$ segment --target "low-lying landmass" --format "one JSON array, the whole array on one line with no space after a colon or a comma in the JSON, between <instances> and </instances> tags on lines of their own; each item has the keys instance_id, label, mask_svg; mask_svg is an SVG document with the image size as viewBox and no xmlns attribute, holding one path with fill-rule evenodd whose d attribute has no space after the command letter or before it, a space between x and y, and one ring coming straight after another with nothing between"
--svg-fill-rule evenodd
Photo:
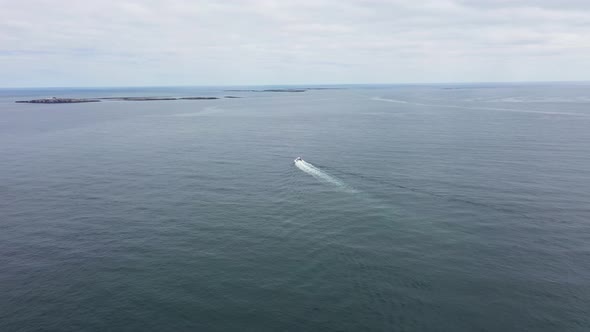
<instances>
[{"instance_id":1,"label":"low-lying landmass","mask_svg":"<svg viewBox=\"0 0 590 332\"><path fill-rule=\"evenodd\" d=\"M262 90L242 89L233 89L229 90L225 90L225 91L230 92L305 92L308 90L306 89L266 89Z\"/></svg>"},{"instance_id":2,"label":"low-lying landmass","mask_svg":"<svg viewBox=\"0 0 590 332\"><path fill-rule=\"evenodd\" d=\"M220 99L217 97L182 97L177 99L186 100L209 100Z\"/></svg>"},{"instance_id":3,"label":"low-lying landmass","mask_svg":"<svg viewBox=\"0 0 590 332\"><path fill-rule=\"evenodd\" d=\"M52 98L36 99L25 101L16 101L16 103L31 103L48 104L69 103L79 103L96 102L100 102L100 100L98 99L93 99L65 98L58 98L54 97Z\"/></svg>"},{"instance_id":4,"label":"low-lying landmass","mask_svg":"<svg viewBox=\"0 0 590 332\"><path fill-rule=\"evenodd\" d=\"M98 99L109 100L113 100L134 101L157 101L180 100L210 100L219 99L219 97L205 97L199 96L197 97L108 97L100 98Z\"/></svg>"},{"instance_id":5,"label":"low-lying landmass","mask_svg":"<svg viewBox=\"0 0 590 332\"><path fill-rule=\"evenodd\" d=\"M212 100L224 98L232 99L233 98L242 98L244 97L229 95L221 97L202 96L184 97L146 97L138 96L116 97L84 98L57 98L57 97L38 99L16 101L16 103L54 104L71 103L76 103L99 102L103 100L132 101L159 101L182 100ZM274 89L255 90L249 89L242 89L224 90L228 92L259 92L282 93L299 93L311 90L338 89L338 88L309 87L311 88L296 88Z\"/></svg>"},{"instance_id":6,"label":"low-lying landmass","mask_svg":"<svg viewBox=\"0 0 590 332\"><path fill-rule=\"evenodd\" d=\"M105 100L130 101L159 101L182 100L210 100L221 99L218 97L208 97L199 96L195 97L105 97L88 99L86 98L55 98L57 97L50 98L27 100L16 101L16 103L27 103L50 104L75 103L98 102ZM240 98L242 97L230 96L225 96L225 98Z\"/></svg>"},{"instance_id":7,"label":"low-lying landmass","mask_svg":"<svg viewBox=\"0 0 590 332\"><path fill-rule=\"evenodd\" d=\"M179 98L165 97L106 97L104 98L100 98L98 99L109 100L113 100L132 101L159 101L172 100L176 100Z\"/></svg>"}]
</instances>

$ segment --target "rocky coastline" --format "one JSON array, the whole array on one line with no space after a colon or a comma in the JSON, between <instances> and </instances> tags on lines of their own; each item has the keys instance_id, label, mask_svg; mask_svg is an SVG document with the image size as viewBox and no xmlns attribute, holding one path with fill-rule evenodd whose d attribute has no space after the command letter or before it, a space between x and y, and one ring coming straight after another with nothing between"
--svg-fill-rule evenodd
<instances>
[{"instance_id":1,"label":"rocky coastline","mask_svg":"<svg viewBox=\"0 0 590 332\"><path fill-rule=\"evenodd\" d=\"M81 103L96 102L100 102L100 100L98 99L88 99L66 98L58 98L54 97L52 98L36 99L24 101L16 101L16 103L25 103L46 104L51 104L72 103Z\"/></svg>"},{"instance_id":2,"label":"rocky coastline","mask_svg":"<svg viewBox=\"0 0 590 332\"><path fill-rule=\"evenodd\" d=\"M306 89L266 89L262 90L248 89L229 89L231 90L226 90L224 91L231 92L280 92L287 92L294 93L305 92L308 90Z\"/></svg>"},{"instance_id":3,"label":"rocky coastline","mask_svg":"<svg viewBox=\"0 0 590 332\"><path fill-rule=\"evenodd\" d=\"M61 104L76 103L99 102L104 100L127 101L159 101L182 100L211 100L220 99L220 97L206 97L199 96L195 97L105 97L88 99L86 98L56 98L58 97L48 98L16 101L16 103L23 103L46 104ZM226 96L223 98L240 98L242 97L230 96Z\"/></svg>"},{"instance_id":4,"label":"rocky coastline","mask_svg":"<svg viewBox=\"0 0 590 332\"><path fill-rule=\"evenodd\" d=\"M242 98L244 97L230 95L226 95L222 97L202 96L176 97L146 97L138 96L116 97L84 98L59 98L57 97L16 101L16 103L50 104L59 104L80 103L97 102L113 100L116 101L160 101L183 100L214 100L223 98L227 99ZM257 90L241 89L223 90L227 92L257 92L280 93L298 93L305 92L309 90L332 89L333 88L309 88L299 89L289 88L287 89L271 89Z\"/></svg>"}]
</instances>

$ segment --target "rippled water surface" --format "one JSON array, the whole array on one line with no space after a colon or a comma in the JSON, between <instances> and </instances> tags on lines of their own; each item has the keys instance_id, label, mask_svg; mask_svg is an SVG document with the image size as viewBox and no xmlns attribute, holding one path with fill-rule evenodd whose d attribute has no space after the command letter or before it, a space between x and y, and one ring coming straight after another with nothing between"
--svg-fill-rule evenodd
<instances>
[{"instance_id":1,"label":"rippled water surface","mask_svg":"<svg viewBox=\"0 0 590 332\"><path fill-rule=\"evenodd\" d=\"M183 88L0 90L0 331L527 331L590 331L590 84L391 86L349 86L333 90L312 90L296 93L228 92L218 88ZM98 103L49 105L15 104L15 100L55 96L82 97L135 96L223 96L230 93L244 98L234 99L130 102L110 100Z\"/></svg>"}]
</instances>

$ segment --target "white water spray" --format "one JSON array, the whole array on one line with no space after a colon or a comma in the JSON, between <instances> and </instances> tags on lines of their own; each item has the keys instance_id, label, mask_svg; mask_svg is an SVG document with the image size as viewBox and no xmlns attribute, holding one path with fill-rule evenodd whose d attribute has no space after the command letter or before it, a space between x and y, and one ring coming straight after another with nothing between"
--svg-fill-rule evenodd
<instances>
[{"instance_id":1,"label":"white water spray","mask_svg":"<svg viewBox=\"0 0 590 332\"><path fill-rule=\"evenodd\" d=\"M330 175L313 165L301 159L296 159L295 162L296 167L320 181L326 183L330 184L339 188L340 189L350 192L357 192L348 186L340 180Z\"/></svg>"}]
</instances>

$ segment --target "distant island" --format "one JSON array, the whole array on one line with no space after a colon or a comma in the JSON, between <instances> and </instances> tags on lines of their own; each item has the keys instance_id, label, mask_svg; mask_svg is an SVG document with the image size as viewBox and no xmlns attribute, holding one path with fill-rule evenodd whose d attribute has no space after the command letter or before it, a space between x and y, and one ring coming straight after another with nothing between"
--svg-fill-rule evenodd
<instances>
[{"instance_id":1,"label":"distant island","mask_svg":"<svg viewBox=\"0 0 590 332\"><path fill-rule=\"evenodd\" d=\"M96 102L100 102L100 100L98 99L87 99L65 98L60 98L52 97L54 98L37 99L25 101L16 101L16 103L29 103L50 104L72 103L79 103Z\"/></svg>"},{"instance_id":2,"label":"distant island","mask_svg":"<svg viewBox=\"0 0 590 332\"><path fill-rule=\"evenodd\" d=\"M232 92L305 92L308 90L306 89L269 89L261 90L243 89L233 89L229 90L225 90L225 91Z\"/></svg>"},{"instance_id":3,"label":"distant island","mask_svg":"<svg viewBox=\"0 0 590 332\"><path fill-rule=\"evenodd\" d=\"M157 101L180 100L210 100L219 99L219 97L106 97L104 98L100 98L98 99L109 100L113 100L134 101Z\"/></svg>"},{"instance_id":4,"label":"distant island","mask_svg":"<svg viewBox=\"0 0 590 332\"><path fill-rule=\"evenodd\" d=\"M209 100L220 99L217 97L183 97L178 99L185 100Z\"/></svg>"},{"instance_id":5,"label":"distant island","mask_svg":"<svg viewBox=\"0 0 590 332\"><path fill-rule=\"evenodd\" d=\"M143 97L139 96L117 97L83 98L60 98L56 97L39 99L15 101L18 103L50 104L52 104L82 103L95 102L99 102L105 100L128 101L159 101L182 100L212 100L224 98L231 99L238 98L242 98L244 97L229 95L221 97L202 96L184 97ZM258 92L281 93L300 93L310 90L339 89L337 88L331 88L316 87L312 88L305 88L271 89L257 90L243 89L223 90L227 92Z\"/></svg>"},{"instance_id":6,"label":"distant island","mask_svg":"<svg viewBox=\"0 0 590 332\"><path fill-rule=\"evenodd\" d=\"M211 100L220 99L220 97L204 97L198 96L196 97L105 97L88 99L86 98L56 98L58 97L40 99L26 100L16 101L16 103L23 103L46 104L55 104L76 103L99 102L103 100L131 101L158 101L181 100ZM242 98L235 96L226 96L223 98Z\"/></svg>"},{"instance_id":7,"label":"distant island","mask_svg":"<svg viewBox=\"0 0 590 332\"><path fill-rule=\"evenodd\" d=\"M309 90L341 90L346 88L336 87L306 87L304 88L295 88L273 89L234 89L226 90L224 91L233 92L263 92L288 93L298 93L305 92Z\"/></svg>"},{"instance_id":8,"label":"distant island","mask_svg":"<svg viewBox=\"0 0 590 332\"><path fill-rule=\"evenodd\" d=\"M105 98L100 98L98 99L105 100L112 100L131 101L158 101L173 100L177 100L177 98L167 97L103 97Z\"/></svg>"}]
</instances>

